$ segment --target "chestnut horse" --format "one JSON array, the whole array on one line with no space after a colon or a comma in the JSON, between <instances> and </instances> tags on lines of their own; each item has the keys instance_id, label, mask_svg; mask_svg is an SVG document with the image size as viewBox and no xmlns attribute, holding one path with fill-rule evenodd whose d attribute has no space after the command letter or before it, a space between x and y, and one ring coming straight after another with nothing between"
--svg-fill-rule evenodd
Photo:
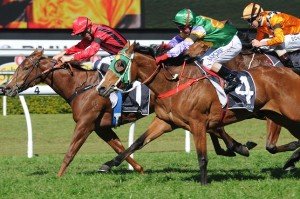
<instances>
[{"instance_id":1,"label":"chestnut horse","mask_svg":"<svg viewBox=\"0 0 300 199\"><path fill-rule=\"evenodd\" d=\"M67 68L57 65L56 61L50 58L43 56L43 51L36 50L22 62L16 71L11 80L5 87L5 94L8 96L14 96L22 91L39 83L44 82L53 88L53 90L66 100L71 106L73 114L73 118L76 124L73 137L57 176L62 176L73 159L91 132L95 131L97 135L113 148L118 153L125 150L117 135L112 129L112 110L110 100L99 96L94 88L99 82L99 74L95 71L88 71L78 68ZM248 149L228 136L228 141L224 142L233 149L242 150L238 153L248 156ZM143 117L141 113L122 113L121 118L122 124L133 122ZM231 156L235 156L234 152L228 150L226 151L222 149L216 137L212 135L213 144L218 155ZM125 159L139 172L143 172L143 168L129 157ZM154 94L151 92L150 103L150 113L154 112Z\"/></svg>"},{"instance_id":2,"label":"chestnut horse","mask_svg":"<svg viewBox=\"0 0 300 199\"><path fill-rule=\"evenodd\" d=\"M164 133L169 132L179 127L189 130L193 135L200 171L200 180L201 184L207 184L207 166L208 162L207 153L206 132L211 129L215 129L219 127L247 119L252 118L256 118L260 119L267 118L284 127L294 136L298 139L300 138L300 107L299 103L300 98L300 94L296 85L300 85L300 77L290 69L283 67L278 68L267 66L260 66L249 69L249 73L252 77L255 83L256 91L254 108L253 113L243 109L238 109L228 110L224 113L214 87L198 69L192 65L187 65L188 70L184 70L180 67L170 67L167 69L161 65L157 66L154 57L145 53L138 52L138 46L134 43L133 45L125 47L114 60L108 72L101 82L101 85L99 89L102 96L107 97L115 88L121 86L120 82L129 83L135 80L139 80L145 84L158 96L175 91L176 93L165 98L156 98L155 110L156 116L144 134L143 134L127 149L112 160L105 163L105 169L120 165L122 161L136 150L141 148ZM182 74L183 81L179 82L172 79L170 73Z\"/></svg>"},{"instance_id":3,"label":"chestnut horse","mask_svg":"<svg viewBox=\"0 0 300 199\"><path fill-rule=\"evenodd\" d=\"M262 53L255 53L249 49L245 49L237 56L226 63L226 66L233 70L239 71L248 69L256 67L260 65L271 66L277 67L280 63L272 61L266 54ZM280 146L276 146L281 130L281 126L276 124L272 120L267 119L267 129L268 133L266 143L266 147L267 151L273 154L281 152L292 151L300 147L300 140L296 141ZM198 41L192 45L189 49L186 54L193 58L200 57L209 49L209 45L202 41ZM291 169L296 165L289 163L284 164L284 169Z\"/></svg>"}]
</instances>

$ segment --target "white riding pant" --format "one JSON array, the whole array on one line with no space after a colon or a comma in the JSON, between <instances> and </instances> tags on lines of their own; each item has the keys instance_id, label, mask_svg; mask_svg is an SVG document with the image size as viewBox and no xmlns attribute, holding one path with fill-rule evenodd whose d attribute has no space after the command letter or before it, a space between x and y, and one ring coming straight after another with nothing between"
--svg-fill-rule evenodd
<instances>
[{"instance_id":1,"label":"white riding pant","mask_svg":"<svg viewBox=\"0 0 300 199\"><path fill-rule=\"evenodd\" d=\"M202 56L203 61L203 65L210 70L211 70L213 64L216 63L221 63L221 64L225 63L229 61L239 54L242 48L242 45L240 39L235 35L231 41L227 45L217 48L218 49L212 48L208 49L206 53Z\"/></svg>"},{"instance_id":2,"label":"white riding pant","mask_svg":"<svg viewBox=\"0 0 300 199\"><path fill-rule=\"evenodd\" d=\"M281 44L276 46L263 46L262 49L276 50L274 51L280 56L283 54L279 52L283 50L285 50L287 52L292 52L298 50L300 50L300 33L296 35L285 35L284 38L284 43ZM268 37L267 39L260 40L263 41L271 40Z\"/></svg>"},{"instance_id":3,"label":"white riding pant","mask_svg":"<svg viewBox=\"0 0 300 199\"><path fill-rule=\"evenodd\" d=\"M100 70L102 65L105 64L111 65L110 64L113 59L114 59L115 55L110 55L112 56L106 56L108 57L101 58L101 60L95 62L94 66L93 67L94 70Z\"/></svg>"}]
</instances>

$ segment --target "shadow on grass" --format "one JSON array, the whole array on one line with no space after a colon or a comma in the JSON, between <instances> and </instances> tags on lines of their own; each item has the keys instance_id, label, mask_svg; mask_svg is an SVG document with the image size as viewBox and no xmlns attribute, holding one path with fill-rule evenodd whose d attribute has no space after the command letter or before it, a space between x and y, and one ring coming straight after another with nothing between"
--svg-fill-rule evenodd
<instances>
[{"instance_id":1,"label":"shadow on grass","mask_svg":"<svg viewBox=\"0 0 300 199\"><path fill-rule=\"evenodd\" d=\"M128 174L137 173L137 172L126 169L122 169L114 170L114 169L108 172L101 172L96 170L92 171L77 172L79 173L77 174L81 174L90 176L100 174L106 175L105 174L111 175L116 174L118 175L121 174Z\"/></svg>"},{"instance_id":2,"label":"shadow on grass","mask_svg":"<svg viewBox=\"0 0 300 199\"><path fill-rule=\"evenodd\" d=\"M29 176L39 176L46 175L50 172L49 171L45 171L41 170L42 171L36 171L28 175Z\"/></svg>"},{"instance_id":3,"label":"shadow on grass","mask_svg":"<svg viewBox=\"0 0 300 199\"><path fill-rule=\"evenodd\" d=\"M285 171L280 168L264 168L259 172L255 172L250 169L241 169L219 170L208 170L208 182L221 182L229 180L243 181L244 180L254 180L277 179L300 179L300 170L296 169L291 171ZM145 170L145 174L164 174L169 173L190 174L190 177L183 177L182 180L185 181L191 181L200 182L200 171L195 169L175 168L167 168L163 169L159 169L155 170L153 169ZM117 175L138 173L134 171L130 171L126 169L120 169L112 168L114 169L107 173L103 173L96 171L81 172L80 174L87 175L94 175L101 174L106 175L104 174L112 175L116 174Z\"/></svg>"},{"instance_id":4,"label":"shadow on grass","mask_svg":"<svg viewBox=\"0 0 300 199\"><path fill-rule=\"evenodd\" d=\"M283 169L279 168L264 168L258 173L256 173L249 169L242 169L220 170L216 171L212 170L208 170L208 181L210 182L214 181L216 182L220 182L229 180L229 179L238 181L249 180L255 180L276 179L300 179L300 170L296 169L291 171L284 171ZM187 178L184 178L185 181L193 181L200 182L200 171L197 171L197 174Z\"/></svg>"},{"instance_id":5,"label":"shadow on grass","mask_svg":"<svg viewBox=\"0 0 300 199\"><path fill-rule=\"evenodd\" d=\"M286 171L281 168L264 168L260 171L263 172L271 173L269 174L274 178L278 179L287 178L300 178L300 169L298 168L292 169L294 170Z\"/></svg>"}]
</instances>

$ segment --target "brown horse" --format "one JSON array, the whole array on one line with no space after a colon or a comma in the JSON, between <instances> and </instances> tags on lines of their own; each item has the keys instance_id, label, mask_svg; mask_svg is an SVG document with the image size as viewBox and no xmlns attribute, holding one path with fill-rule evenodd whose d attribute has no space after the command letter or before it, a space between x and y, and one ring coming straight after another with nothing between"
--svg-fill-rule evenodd
<instances>
[{"instance_id":1,"label":"brown horse","mask_svg":"<svg viewBox=\"0 0 300 199\"><path fill-rule=\"evenodd\" d=\"M236 71L244 70L256 67L261 65L270 66L276 66L280 64L280 63L271 60L268 54L260 53L256 53L249 49L245 49L238 55L230 61L226 63L226 66L233 70L238 70ZM268 133L266 141L266 150L273 154L281 152L292 151L300 147L300 140L296 141L280 146L276 146L281 130L281 126L276 124L272 120L267 119L267 131ZM202 41L198 41L191 46L187 52L188 55L193 58L201 56L209 49L209 45ZM289 167L290 168L294 167L294 164L286 163L284 167L285 169Z\"/></svg>"},{"instance_id":2,"label":"brown horse","mask_svg":"<svg viewBox=\"0 0 300 199\"><path fill-rule=\"evenodd\" d=\"M73 137L57 176L62 176L73 159L91 132L95 131L97 135L107 143L118 153L124 151L124 147L116 134L112 129L112 110L110 100L99 96L94 88L99 82L99 74L95 71L88 71L78 68L65 68L62 66L58 66L55 60L43 56L43 51L37 50L27 57L17 69L11 80L5 88L6 95L10 96L14 96L20 92L41 82L44 82L50 86L62 97L70 104L73 114L73 118L76 124ZM136 121L144 116L139 113L123 113L121 117L122 124ZM234 154L231 150L224 151L220 146L216 138L213 134L212 139L217 155L233 156ZM248 151L239 143L232 139L228 135L227 145L233 148L240 149L242 155L247 155ZM129 156L126 160L131 164L136 171L143 172L143 168L132 159ZM154 112L154 94L151 92L150 103L150 113Z\"/></svg>"},{"instance_id":3,"label":"brown horse","mask_svg":"<svg viewBox=\"0 0 300 199\"><path fill-rule=\"evenodd\" d=\"M300 84L300 77L290 69L283 67L278 68L266 66L261 66L249 69L249 72L255 83L256 91L254 108L253 113L243 109L232 110L228 110L224 113L216 93L215 89L198 68L191 65L186 66L189 70L183 70L179 67L171 67L167 69L161 65L157 66L154 57L148 54L137 52L139 47L134 44L125 48L119 52L119 59L115 59L109 70L104 78L101 82L100 93L102 96L106 97L113 91L116 86L120 86L119 82L127 83L135 80L139 80L144 83L158 96L174 91L176 93L165 98L157 98L155 106L156 117L150 125L144 134L139 137L129 148L112 160L106 163L104 169L109 169L114 166L118 166L123 160L136 150L141 148L164 133L179 127L189 130L193 134L200 170L200 178L201 184L207 184L207 165L208 161L207 154L206 132L210 129L216 129L216 128L250 118L256 118L260 119L267 118L288 129L292 135L299 139L300 137L300 106L298 102L300 99L300 94L296 85ZM182 74L183 80L179 82L170 77L170 73ZM179 87L182 85L188 85L188 87Z\"/></svg>"}]
</instances>

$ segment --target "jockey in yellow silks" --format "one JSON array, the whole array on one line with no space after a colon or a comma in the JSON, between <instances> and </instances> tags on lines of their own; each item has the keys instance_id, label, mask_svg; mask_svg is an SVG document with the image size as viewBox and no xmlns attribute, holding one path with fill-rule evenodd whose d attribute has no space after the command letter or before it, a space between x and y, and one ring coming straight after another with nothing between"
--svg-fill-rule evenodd
<instances>
[{"instance_id":1,"label":"jockey in yellow silks","mask_svg":"<svg viewBox=\"0 0 300 199\"><path fill-rule=\"evenodd\" d=\"M300 19L294 16L279 12L273 11L263 11L262 7L255 3L251 3L245 7L242 18L247 21L252 27L257 28L257 33L256 38L252 42L253 47L261 47L263 46L275 50L281 61L285 66L289 67L293 67L293 64L287 52L291 52L300 49ZM265 38L267 34L267 38Z\"/></svg>"}]
</instances>

